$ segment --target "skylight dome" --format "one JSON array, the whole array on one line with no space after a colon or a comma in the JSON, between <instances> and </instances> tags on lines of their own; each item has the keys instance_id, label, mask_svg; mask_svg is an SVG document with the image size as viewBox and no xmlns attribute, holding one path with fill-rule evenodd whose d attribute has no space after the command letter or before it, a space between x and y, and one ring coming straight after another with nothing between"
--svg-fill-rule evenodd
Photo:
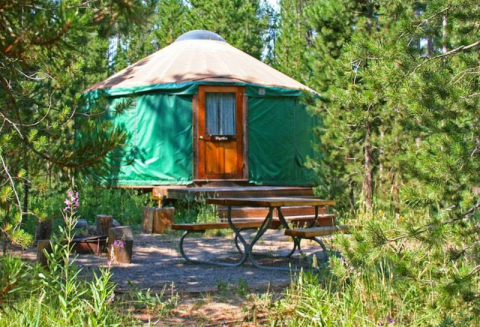
<instances>
[{"instance_id":1,"label":"skylight dome","mask_svg":"<svg viewBox=\"0 0 480 327\"><path fill-rule=\"evenodd\" d=\"M216 41L227 42L221 36L213 32L206 30L193 30L188 32L187 32L182 35L175 40L175 42L181 41L192 40L212 40Z\"/></svg>"}]
</instances>

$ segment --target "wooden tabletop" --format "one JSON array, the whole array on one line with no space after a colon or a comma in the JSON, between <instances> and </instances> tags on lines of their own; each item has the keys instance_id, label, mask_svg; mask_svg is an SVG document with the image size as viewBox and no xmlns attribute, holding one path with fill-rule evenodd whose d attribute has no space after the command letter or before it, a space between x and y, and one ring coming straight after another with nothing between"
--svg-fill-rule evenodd
<instances>
[{"instance_id":1,"label":"wooden tabletop","mask_svg":"<svg viewBox=\"0 0 480 327\"><path fill-rule=\"evenodd\" d=\"M335 205L337 202L330 200L326 200L311 198L298 198L292 197L270 198L259 198L217 198L207 199L206 202L208 204L212 204L228 206L234 206L257 207L272 207L295 206L299 206L303 205L308 206L328 206Z\"/></svg>"}]
</instances>

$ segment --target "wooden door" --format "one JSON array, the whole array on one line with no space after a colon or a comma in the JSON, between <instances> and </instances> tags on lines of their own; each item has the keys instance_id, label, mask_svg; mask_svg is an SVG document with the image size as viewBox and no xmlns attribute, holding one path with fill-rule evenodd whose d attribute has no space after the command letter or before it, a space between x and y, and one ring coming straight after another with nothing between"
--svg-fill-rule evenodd
<instances>
[{"instance_id":1,"label":"wooden door","mask_svg":"<svg viewBox=\"0 0 480 327\"><path fill-rule=\"evenodd\" d=\"M226 179L243 179L243 152L244 148L243 139L243 101L244 87L224 86L200 86L198 96L198 125L196 138L198 155L197 156L197 176L199 180Z\"/></svg>"}]
</instances>

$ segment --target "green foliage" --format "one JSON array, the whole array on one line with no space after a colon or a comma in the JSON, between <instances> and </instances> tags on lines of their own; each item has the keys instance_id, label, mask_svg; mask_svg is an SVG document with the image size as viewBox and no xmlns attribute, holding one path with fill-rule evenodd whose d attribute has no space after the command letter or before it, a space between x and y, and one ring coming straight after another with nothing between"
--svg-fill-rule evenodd
<instances>
[{"instance_id":1,"label":"green foliage","mask_svg":"<svg viewBox=\"0 0 480 327\"><path fill-rule=\"evenodd\" d=\"M49 264L45 267L32 266L17 259L6 256L0 258L1 275L0 282L2 289L0 296L0 326L118 326L128 324L131 320L130 316L119 315L119 309L114 302L114 284L110 281L112 274L108 269L100 269L99 273L93 272L93 277L91 281L81 278L81 270L75 266L75 259L72 255L72 247L73 229L77 222L76 213L78 206L78 196L72 192L68 196L69 203L63 211L64 225L61 229L60 237L54 237L51 243L51 251L44 250Z\"/></svg>"},{"instance_id":2,"label":"green foliage","mask_svg":"<svg viewBox=\"0 0 480 327\"><path fill-rule=\"evenodd\" d=\"M130 22L138 22L144 17L146 4L142 1L117 2L97 0L86 3L76 0L69 0L60 2L41 0L22 0L2 5L2 14L0 46L0 117L2 128L0 148L0 163L2 167L0 194L4 195L0 210L0 231L2 239L22 245L28 241L24 234L18 232L25 217L32 213L28 210L29 190L32 185L66 188L65 183L71 183L73 177L83 173L89 176L94 172L98 174L108 169L106 158L113 149L124 142L125 136L122 131L111 129L109 123L97 120L105 110L101 101L97 106L88 106L81 94L85 89L102 76L107 77L107 56L110 32L126 28ZM80 132L84 137L76 138Z\"/></svg>"},{"instance_id":3,"label":"green foliage","mask_svg":"<svg viewBox=\"0 0 480 327\"><path fill-rule=\"evenodd\" d=\"M266 36L269 26L269 17L268 13L269 7L264 3L258 0L189 0L191 8L188 14L186 23L189 30L194 29L204 29L212 31L220 35L229 43L233 46L257 58L261 57L264 47L264 36Z\"/></svg>"},{"instance_id":4,"label":"green foliage","mask_svg":"<svg viewBox=\"0 0 480 327\"><path fill-rule=\"evenodd\" d=\"M32 267L22 261L18 258L15 258L10 255L0 257L0 317L7 306L11 306L14 308L13 302L23 297L33 290L34 283L29 280L29 277L32 273Z\"/></svg>"},{"instance_id":5,"label":"green foliage","mask_svg":"<svg viewBox=\"0 0 480 327\"><path fill-rule=\"evenodd\" d=\"M136 226L141 224L143 206L150 205L150 193L142 193L136 190L126 189L116 189L94 188L90 186L86 186L80 190L82 199L82 207L80 207L78 212L81 217L93 223L97 214L110 214L123 225L127 225Z\"/></svg>"},{"instance_id":6,"label":"green foliage","mask_svg":"<svg viewBox=\"0 0 480 327\"><path fill-rule=\"evenodd\" d=\"M308 53L298 56L302 70L312 73L305 81L312 88L322 92L322 96L311 109L312 113L320 115L322 122L318 129L321 161L311 163L322 179L318 194L338 201L338 210L354 217L351 223L363 225L365 229L350 236L338 237L334 243L344 256L343 260L332 259L325 276L303 276L278 311L285 316L278 320L288 325L409 325L478 326L479 295L478 218L479 199L478 184L478 122L479 68L478 41L479 7L475 1L430 1L423 3L412 1L346 1L313 1L304 6L302 15L307 18L304 30L312 29L311 45L302 48ZM277 43L277 52L288 51L290 44ZM296 26L294 16L283 15L289 25ZM295 1L284 1L285 9L291 15L291 4Z\"/></svg>"},{"instance_id":7,"label":"green foliage","mask_svg":"<svg viewBox=\"0 0 480 327\"><path fill-rule=\"evenodd\" d=\"M274 67L287 75L300 81L307 81L311 75L311 71L307 61L308 49L311 45L313 39L312 30L307 15L309 7L315 1L307 0L281 0L280 7L279 20L276 27L276 36L274 40L274 48L268 59Z\"/></svg>"},{"instance_id":8,"label":"green foliage","mask_svg":"<svg viewBox=\"0 0 480 327\"><path fill-rule=\"evenodd\" d=\"M168 315L172 309L174 309L178 304L178 295L173 290L173 285L172 285L170 294L167 296L166 292L167 290L167 285L165 285L159 293L152 293L150 289L143 290L135 288L134 286L130 285L130 290L121 298L125 303L132 306L137 309L147 310L152 312L158 317L164 317Z\"/></svg>"},{"instance_id":9,"label":"green foliage","mask_svg":"<svg viewBox=\"0 0 480 327\"><path fill-rule=\"evenodd\" d=\"M343 1L283 1L280 30L291 31L292 37L276 44L275 53L281 70L288 72L291 65L310 87L321 92L321 97L310 111L320 116L322 122L317 131L319 136L318 149L323 159L311 163L322 179L318 192L319 196L337 199L340 211L376 208L400 213L411 208L407 204L419 204L446 207L452 206L460 212L475 204L475 193L477 162L478 73L478 32L474 26L478 26L478 8L473 1L459 5L458 1L429 1L428 6L412 1ZM296 43L304 52L291 61L281 59L296 48Z\"/></svg>"},{"instance_id":10,"label":"green foliage","mask_svg":"<svg viewBox=\"0 0 480 327\"><path fill-rule=\"evenodd\" d=\"M478 244L463 251L456 248L463 243L476 244L470 239L464 239L458 232L478 223L479 217L471 218L464 227L439 224L433 226L429 224L427 229L412 228L412 225L427 224L427 219L418 221L419 216L402 217L397 219L385 214L363 217L364 229L356 232L352 236L344 235L336 236L333 243L340 252L342 257L330 257L328 268L320 274L308 273L301 274L288 291L284 300L277 304L271 318L276 324L292 326L376 326L380 325L423 326L475 326L480 323L478 314L480 309L477 267L480 262L477 252ZM459 259L459 252L463 258Z\"/></svg>"}]
</instances>

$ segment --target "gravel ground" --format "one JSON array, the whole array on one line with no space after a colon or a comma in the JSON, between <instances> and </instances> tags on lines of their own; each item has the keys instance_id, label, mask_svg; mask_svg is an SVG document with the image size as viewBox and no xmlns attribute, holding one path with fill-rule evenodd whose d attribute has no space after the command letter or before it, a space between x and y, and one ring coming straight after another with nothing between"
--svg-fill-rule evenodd
<instances>
[{"instance_id":1,"label":"gravel ground","mask_svg":"<svg viewBox=\"0 0 480 327\"><path fill-rule=\"evenodd\" d=\"M219 287L247 282L249 289L265 290L271 287L282 287L288 285L292 279L289 271L276 271L259 269L254 267L249 263L239 267L230 268L204 264L195 264L186 262L181 256L178 247L179 236L174 234L158 235L135 233L134 238L134 250L131 264L115 264L112 269L114 282L118 283L118 290L127 290L130 284L139 288L149 288L153 291L161 290L165 285L170 288L173 284L176 292L192 293L217 291ZM276 259L272 255L287 254L292 247L291 240L278 231L268 231L255 247L255 253L259 254L258 259L263 265L289 267L289 265L307 267L309 260L299 254L295 254L292 259ZM217 236L213 237L193 236L186 241L185 250L188 254L199 259L239 258L234 246L232 236ZM106 255L79 255L76 262L87 271L95 267L105 266L107 261ZM302 248L309 259L314 254L323 259L323 254L317 244L307 240L302 240Z\"/></svg>"}]
</instances>

